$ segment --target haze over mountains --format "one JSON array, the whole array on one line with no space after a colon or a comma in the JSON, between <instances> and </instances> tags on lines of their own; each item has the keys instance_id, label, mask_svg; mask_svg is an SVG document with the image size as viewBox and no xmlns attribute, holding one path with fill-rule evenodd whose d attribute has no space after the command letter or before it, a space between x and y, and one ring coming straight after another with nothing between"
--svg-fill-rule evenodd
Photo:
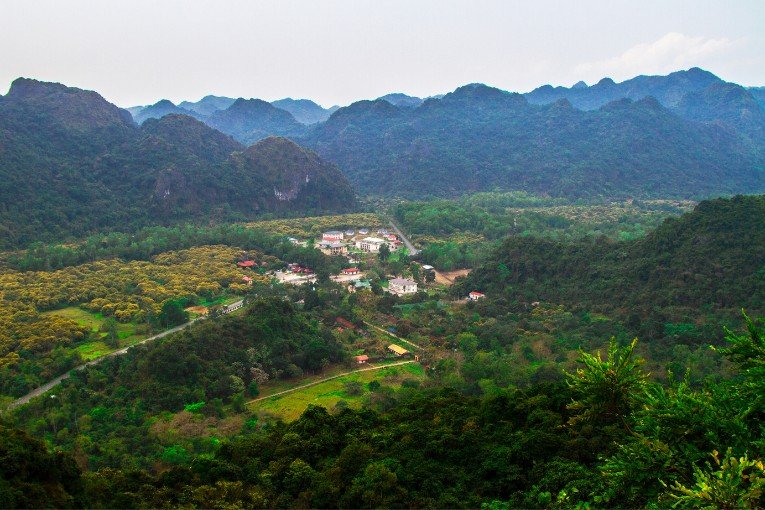
<instances>
[{"instance_id":1,"label":"haze over mountains","mask_svg":"<svg viewBox=\"0 0 765 510\"><path fill-rule=\"evenodd\" d=\"M311 101L286 99L269 103L263 100L208 96L197 102L177 105L165 100L129 113L105 101L96 93L28 79L16 79L8 95L0 98L0 199L0 225L6 245L18 245L53 234L82 233L120 223L139 224L149 217L168 222L222 215L247 217L267 211L334 211L354 208L355 200L348 181L362 194L414 197L453 196L481 190L525 190L547 195L586 198L665 197L689 198L765 191L765 118L762 89L747 89L696 68L664 76L638 77L618 84L606 79L591 87L581 83L569 88L543 86L527 94L511 93L481 84L466 85L442 97L421 99L397 93L327 111ZM294 143L283 140L256 143L271 136L289 137Z\"/></svg>"}]
</instances>

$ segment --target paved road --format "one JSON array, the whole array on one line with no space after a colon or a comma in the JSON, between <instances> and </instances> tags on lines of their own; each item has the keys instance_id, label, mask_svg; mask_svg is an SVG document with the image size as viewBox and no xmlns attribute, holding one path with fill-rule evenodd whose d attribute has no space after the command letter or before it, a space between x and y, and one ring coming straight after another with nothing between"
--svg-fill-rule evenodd
<instances>
[{"instance_id":1,"label":"paved road","mask_svg":"<svg viewBox=\"0 0 765 510\"><path fill-rule=\"evenodd\" d=\"M414 256L420 253L420 250L416 249L410 241L404 234L397 226L393 221L389 220L390 225L401 239L404 244L409 252L410 255Z\"/></svg>"},{"instance_id":2,"label":"paved road","mask_svg":"<svg viewBox=\"0 0 765 510\"><path fill-rule=\"evenodd\" d=\"M302 389L320 384L328 381L342 377L355 373L382 369L416 362L413 360L409 360L385 365L364 368L346 372L309 383L286 390L281 391L267 396L257 398L247 402L249 404L299 390Z\"/></svg>"},{"instance_id":3,"label":"paved road","mask_svg":"<svg viewBox=\"0 0 765 510\"><path fill-rule=\"evenodd\" d=\"M117 350L98 358L96 358L74 368L68 372L31 391L31 392L16 400L8 406L8 410L27 403L32 399L45 393L57 385L64 380L70 377L71 373L75 371L80 371L88 367L99 363L105 359L124 354L131 348L166 336L181 330L202 319L198 318L155 335L147 338L133 345ZM223 310L223 313L229 313L242 307L244 300L240 300L228 306Z\"/></svg>"}]
</instances>

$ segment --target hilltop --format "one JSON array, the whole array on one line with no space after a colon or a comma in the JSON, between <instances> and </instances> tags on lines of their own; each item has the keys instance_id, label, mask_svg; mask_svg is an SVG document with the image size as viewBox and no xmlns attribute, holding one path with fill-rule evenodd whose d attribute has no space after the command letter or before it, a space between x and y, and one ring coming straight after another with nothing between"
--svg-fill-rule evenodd
<instances>
[{"instance_id":1,"label":"hilltop","mask_svg":"<svg viewBox=\"0 0 765 510\"><path fill-rule=\"evenodd\" d=\"M160 223L206 219L251 218L264 212L311 213L346 211L356 207L353 191L337 169L314 154L288 141L275 139L245 151L245 146L188 115L171 114L136 125L128 112L109 103L96 93L45 82L20 79L14 82L8 95L0 99L0 201L4 206L0 212L0 229L3 247L21 246L36 240L59 240L71 235L80 236L97 230Z\"/></svg>"}]
</instances>

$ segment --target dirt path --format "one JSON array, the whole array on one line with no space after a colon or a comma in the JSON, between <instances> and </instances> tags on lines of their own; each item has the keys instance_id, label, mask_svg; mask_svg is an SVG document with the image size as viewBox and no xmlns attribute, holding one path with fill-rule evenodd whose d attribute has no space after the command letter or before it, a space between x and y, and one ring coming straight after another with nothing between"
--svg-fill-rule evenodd
<instances>
[{"instance_id":1,"label":"dirt path","mask_svg":"<svg viewBox=\"0 0 765 510\"><path fill-rule=\"evenodd\" d=\"M408 364L416 362L413 360L408 360L406 361L398 362L390 364L371 367L349 371L309 383L285 390L266 396L261 397L248 401L245 405L253 403L299 390L314 386L332 380L352 374L356 373L376 370Z\"/></svg>"},{"instance_id":2,"label":"dirt path","mask_svg":"<svg viewBox=\"0 0 765 510\"><path fill-rule=\"evenodd\" d=\"M454 284L454 280L458 277L468 275L471 271L471 269L461 269L448 272L443 272L435 271L436 277L436 283L445 285L450 286Z\"/></svg>"},{"instance_id":3,"label":"dirt path","mask_svg":"<svg viewBox=\"0 0 765 510\"><path fill-rule=\"evenodd\" d=\"M392 337L413 347L419 350L424 350L422 347L408 340L398 336L393 333L371 323L364 321L364 324L373 328L380 332Z\"/></svg>"},{"instance_id":4,"label":"dirt path","mask_svg":"<svg viewBox=\"0 0 765 510\"><path fill-rule=\"evenodd\" d=\"M95 359L89 361L72 369L66 373L33 390L10 404L6 410L9 410L27 403L32 399L45 393L69 377L75 371L81 371L88 367L99 363L105 359L124 354L131 348L166 336L179 331L202 319L198 318L160 333L147 338L130 346L117 350ZM223 313L229 313L243 307L243 299L225 307Z\"/></svg>"}]
</instances>

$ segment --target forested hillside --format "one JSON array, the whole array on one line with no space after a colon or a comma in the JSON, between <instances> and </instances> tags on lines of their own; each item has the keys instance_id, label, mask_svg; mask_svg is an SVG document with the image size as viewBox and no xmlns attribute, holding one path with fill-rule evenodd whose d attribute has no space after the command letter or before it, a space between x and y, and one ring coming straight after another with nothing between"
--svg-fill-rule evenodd
<instances>
[{"instance_id":1,"label":"forested hillside","mask_svg":"<svg viewBox=\"0 0 765 510\"><path fill-rule=\"evenodd\" d=\"M229 137L185 115L168 115L158 120L150 119L137 128L128 113L107 102L96 93L20 78L15 81L8 95L0 98L0 246L5 248L25 245L34 240L61 240L71 235L80 236L98 230L131 227L188 220L246 219L268 212L295 213L348 211L356 207L353 191L339 171L312 153L286 140L270 139L248 149Z\"/></svg>"},{"instance_id":2,"label":"forested hillside","mask_svg":"<svg viewBox=\"0 0 765 510\"><path fill-rule=\"evenodd\" d=\"M692 121L677 115L650 96L638 100L620 99L591 111L577 110L566 99L548 105L532 105L522 96L478 84L461 87L440 99L429 99L417 108L400 108L384 100L359 102L335 112L328 121L311 130L302 140L324 157L336 163L359 189L368 193L413 197L461 195L473 191L522 190L568 197L702 197L716 194L759 191L765 186L764 161L761 140L718 123ZM699 106L710 102L702 98L686 103L686 110L700 120L707 120ZM756 126L763 113L758 110L743 118L753 117ZM738 110L732 107L731 117L738 117Z\"/></svg>"},{"instance_id":3,"label":"forested hillside","mask_svg":"<svg viewBox=\"0 0 765 510\"><path fill-rule=\"evenodd\" d=\"M562 303L575 308L608 310L630 317L646 331L651 328L663 328L665 323L708 313L737 314L742 307L761 313L765 302L765 196L738 196L731 199L719 199L701 202L693 212L676 219L669 219L643 239L621 242L602 239L573 242L558 242L528 237L510 236L491 257L458 286L457 293L479 287L499 299L528 304L535 301Z\"/></svg>"},{"instance_id":4,"label":"forested hillside","mask_svg":"<svg viewBox=\"0 0 765 510\"><path fill-rule=\"evenodd\" d=\"M694 388L683 382L667 386L650 382L631 346L619 347L613 342L605 356L580 353L581 369L567 375L567 382L538 383L525 390L502 391L478 398L450 389L446 378L431 388L408 387L384 411L343 409L332 414L311 405L294 423L263 427L251 420L237 437L222 441L204 435L196 443L209 451L191 458L182 446L166 447L161 453L165 470L158 474L130 463L150 452L145 449L159 435L177 440L200 426L227 426L215 404L196 402L171 418L175 431L163 419L147 423L147 409L179 407L177 397L194 398L242 389L241 378L215 372L215 367L237 367L249 340L224 345L224 354L202 336L177 339L176 346L189 352L181 362L157 350L110 362L111 370L90 373L97 392L86 391L84 378L62 389L60 409L45 411L45 401L15 417L18 423L46 430L77 416L77 447L70 453L53 457L26 435L0 424L4 501L5 506L148 507L263 507L380 508L384 507L515 508L607 507L612 508L757 508L763 505L762 418L762 328L750 322L748 334L729 334L724 353L739 372L736 378ZM256 331L275 319L275 305L264 305L267 318L242 318L261 340ZM81 473L72 458L81 465L125 463L131 467ZM181 387L151 389L169 376L186 383ZM203 390L197 379L208 382L223 377ZM288 312L283 322L300 325ZM63 428L58 440L69 441ZM226 330L231 324L208 325ZM114 392L114 380L125 387ZM196 394L182 393L197 386ZM97 393L109 396L94 401Z\"/></svg>"}]
</instances>

